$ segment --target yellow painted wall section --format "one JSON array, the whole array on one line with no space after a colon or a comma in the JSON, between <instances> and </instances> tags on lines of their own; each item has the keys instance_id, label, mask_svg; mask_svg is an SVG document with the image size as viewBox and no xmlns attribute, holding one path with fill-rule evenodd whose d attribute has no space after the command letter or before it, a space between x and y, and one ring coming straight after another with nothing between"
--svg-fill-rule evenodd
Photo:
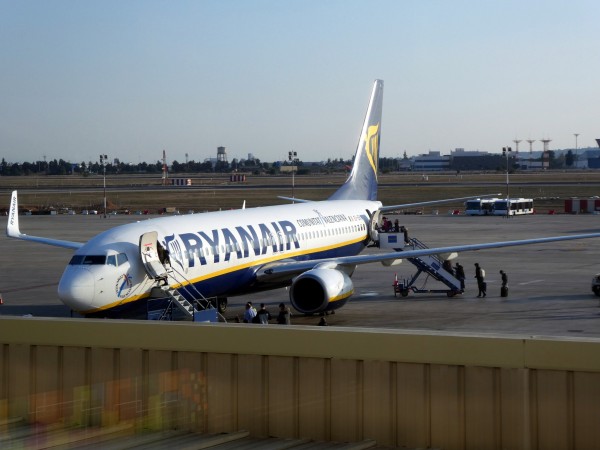
<instances>
[{"instance_id":1,"label":"yellow painted wall section","mask_svg":"<svg viewBox=\"0 0 600 450\"><path fill-rule=\"evenodd\" d=\"M373 438L379 445L454 449L547 448L600 448L600 340L464 334L416 333L386 330L356 329L269 325L169 323L105 320L18 318L0 317L0 421L23 416L30 423L109 427L128 423L136 429L162 430L176 428L210 433L231 432L246 428L255 437L271 436L354 442Z\"/></svg>"}]
</instances>

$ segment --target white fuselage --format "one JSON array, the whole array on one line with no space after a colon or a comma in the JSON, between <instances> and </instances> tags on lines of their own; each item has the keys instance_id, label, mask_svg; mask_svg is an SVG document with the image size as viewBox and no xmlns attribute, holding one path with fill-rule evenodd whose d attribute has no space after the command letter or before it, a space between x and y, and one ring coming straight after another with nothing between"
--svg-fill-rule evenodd
<instances>
[{"instance_id":1,"label":"white fuselage","mask_svg":"<svg viewBox=\"0 0 600 450\"><path fill-rule=\"evenodd\" d=\"M170 265L168 283L175 287L193 284L204 297L233 295L254 289L266 289L278 286L256 286L256 271L267 264L283 260L299 261L353 255L360 252L368 240L369 214L381 207L378 201L338 200L294 204L150 219L117 227L96 236L78 250L62 276L59 286L59 298L75 311L88 314L126 305L148 297L155 282L148 274L140 256L140 237L146 232L157 231L159 243L169 251Z\"/></svg>"}]
</instances>

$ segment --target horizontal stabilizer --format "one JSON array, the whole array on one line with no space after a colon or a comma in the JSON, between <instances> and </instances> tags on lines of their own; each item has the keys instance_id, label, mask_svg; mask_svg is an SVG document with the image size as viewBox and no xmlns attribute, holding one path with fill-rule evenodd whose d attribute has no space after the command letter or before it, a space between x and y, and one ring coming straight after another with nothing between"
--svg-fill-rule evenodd
<instances>
[{"instance_id":1,"label":"horizontal stabilizer","mask_svg":"<svg viewBox=\"0 0 600 450\"><path fill-rule=\"evenodd\" d=\"M289 201L300 203L305 203L312 202L312 200L301 199L299 198L295 198L283 196L278 196L278 198Z\"/></svg>"}]
</instances>

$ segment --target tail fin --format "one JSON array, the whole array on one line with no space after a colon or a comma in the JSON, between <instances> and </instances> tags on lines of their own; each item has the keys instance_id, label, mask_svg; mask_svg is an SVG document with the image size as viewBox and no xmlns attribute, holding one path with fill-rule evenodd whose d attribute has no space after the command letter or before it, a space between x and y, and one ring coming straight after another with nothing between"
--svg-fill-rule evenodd
<instances>
[{"instance_id":1,"label":"tail fin","mask_svg":"<svg viewBox=\"0 0 600 450\"><path fill-rule=\"evenodd\" d=\"M329 199L333 200L377 200L377 176L380 140L383 93L383 80L375 80L369 104L358 145L356 151L352 170L347 180Z\"/></svg>"}]
</instances>

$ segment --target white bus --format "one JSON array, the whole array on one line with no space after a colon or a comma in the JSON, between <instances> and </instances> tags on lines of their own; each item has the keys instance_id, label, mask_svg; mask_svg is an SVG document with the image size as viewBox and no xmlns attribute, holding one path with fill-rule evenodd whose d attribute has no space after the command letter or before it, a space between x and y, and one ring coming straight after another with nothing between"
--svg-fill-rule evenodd
<instances>
[{"instance_id":1,"label":"white bus","mask_svg":"<svg viewBox=\"0 0 600 450\"><path fill-rule=\"evenodd\" d=\"M533 199L521 198L512 198L508 199L509 206L510 204L509 214L507 214L507 199L496 199L493 206L493 214L498 216L515 215L533 214L534 211L533 206Z\"/></svg>"},{"instance_id":2,"label":"white bus","mask_svg":"<svg viewBox=\"0 0 600 450\"><path fill-rule=\"evenodd\" d=\"M465 203L465 215L492 215L495 201L500 200L496 198L486 199L477 199L469 200Z\"/></svg>"}]
</instances>

